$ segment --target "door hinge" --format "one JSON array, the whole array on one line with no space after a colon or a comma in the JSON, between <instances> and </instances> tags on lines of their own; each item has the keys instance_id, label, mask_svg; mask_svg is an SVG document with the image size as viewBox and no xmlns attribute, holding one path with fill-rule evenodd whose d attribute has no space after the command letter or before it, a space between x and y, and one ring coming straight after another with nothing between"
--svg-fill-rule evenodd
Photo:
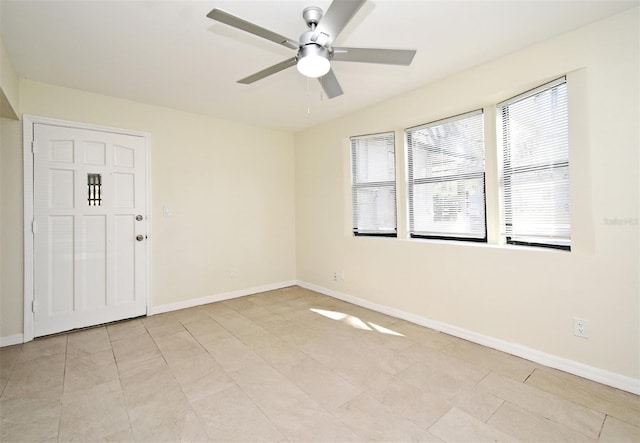
<instances>
[{"instance_id":1,"label":"door hinge","mask_svg":"<svg viewBox=\"0 0 640 443\"><path fill-rule=\"evenodd\" d=\"M36 234L37 230L37 225L35 220L36 219L32 220L32 233L35 234Z\"/></svg>"},{"instance_id":2,"label":"door hinge","mask_svg":"<svg viewBox=\"0 0 640 443\"><path fill-rule=\"evenodd\" d=\"M32 300L32 308L31 306L32 313L35 313L36 311L36 300L34 300L36 299Z\"/></svg>"},{"instance_id":3,"label":"door hinge","mask_svg":"<svg viewBox=\"0 0 640 443\"><path fill-rule=\"evenodd\" d=\"M31 150L34 155L36 152L36 143L37 142L33 141L31 143Z\"/></svg>"}]
</instances>

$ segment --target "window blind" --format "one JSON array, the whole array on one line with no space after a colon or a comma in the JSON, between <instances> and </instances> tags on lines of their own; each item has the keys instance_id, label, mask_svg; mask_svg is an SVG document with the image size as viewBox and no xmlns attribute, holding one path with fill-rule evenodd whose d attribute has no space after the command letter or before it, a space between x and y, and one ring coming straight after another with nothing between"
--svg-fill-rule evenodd
<instances>
[{"instance_id":1,"label":"window blind","mask_svg":"<svg viewBox=\"0 0 640 443\"><path fill-rule=\"evenodd\" d=\"M570 249L571 239L569 184L568 107L566 78L562 78L499 104L498 109L501 120L501 135L503 164L501 182L501 194L503 209L502 233L508 243L541 246Z\"/></svg>"},{"instance_id":2,"label":"window blind","mask_svg":"<svg viewBox=\"0 0 640 443\"><path fill-rule=\"evenodd\" d=\"M478 241L486 241L485 181L484 156L484 125L482 109L472 112L412 128L406 130L408 153L408 183L410 230L410 236L417 237Z\"/></svg>"},{"instance_id":3,"label":"window blind","mask_svg":"<svg viewBox=\"0 0 640 443\"><path fill-rule=\"evenodd\" d=\"M377 235L396 236L396 193L395 170L395 140L393 132L354 137L351 138L352 178L353 232L357 235Z\"/></svg>"}]
</instances>

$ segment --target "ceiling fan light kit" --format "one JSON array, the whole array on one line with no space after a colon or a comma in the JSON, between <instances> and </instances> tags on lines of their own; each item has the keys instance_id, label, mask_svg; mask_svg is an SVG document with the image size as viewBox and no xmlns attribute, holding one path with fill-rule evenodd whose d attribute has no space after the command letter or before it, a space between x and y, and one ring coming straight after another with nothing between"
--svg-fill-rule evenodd
<instances>
[{"instance_id":1,"label":"ceiling fan light kit","mask_svg":"<svg viewBox=\"0 0 640 443\"><path fill-rule=\"evenodd\" d=\"M322 77L331 69L330 62L330 51L313 40L314 32L323 15L323 11L319 7L313 6L309 6L303 10L302 16L310 30L302 34L300 38L301 44L296 58L297 62L297 70L306 77L315 78Z\"/></svg>"},{"instance_id":2,"label":"ceiling fan light kit","mask_svg":"<svg viewBox=\"0 0 640 443\"><path fill-rule=\"evenodd\" d=\"M271 41L291 49L298 49L296 56L237 81L238 83L249 84L295 65L300 73L310 78L318 78L327 96L333 98L343 93L338 81L331 67L331 60L340 61L388 64L410 66L416 51L408 50L365 48L331 47L332 43L339 34L367 0L334 0L324 16L321 8L314 6L305 7L302 16L310 30L300 36L301 43L288 38L232 15L219 9L214 9L206 16L212 19Z\"/></svg>"},{"instance_id":3,"label":"ceiling fan light kit","mask_svg":"<svg viewBox=\"0 0 640 443\"><path fill-rule=\"evenodd\" d=\"M312 44L301 47L297 59L297 70L302 74L308 77L315 78L324 76L331 68L329 57L329 52L326 48Z\"/></svg>"}]
</instances>

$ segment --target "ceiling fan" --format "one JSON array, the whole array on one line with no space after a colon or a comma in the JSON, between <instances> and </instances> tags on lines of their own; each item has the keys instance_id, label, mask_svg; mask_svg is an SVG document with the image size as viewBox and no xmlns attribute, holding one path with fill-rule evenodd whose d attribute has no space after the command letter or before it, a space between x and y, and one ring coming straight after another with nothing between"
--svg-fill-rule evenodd
<instances>
[{"instance_id":1,"label":"ceiling fan","mask_svg":"<svg viewBox=\"0 0 640 443\"><path fill-rule=\"evenodd\" d=\"M322 87L329 99L344 94L331 67L331 61L362 62L409 66L417 50L407 50L366 48L332 47L333 42L344 28L367 0L334 0L324 15L322 9L316 6L310 6L304 9L302 15L309 29L300 36L299 41L285 37L228 13L219 9L213 9L207 17L271 41L297 51L295 56L237 81L242 84L249 84L296 65L299 72L308 77L319 78Z\"/></svg>"}]
</instances>

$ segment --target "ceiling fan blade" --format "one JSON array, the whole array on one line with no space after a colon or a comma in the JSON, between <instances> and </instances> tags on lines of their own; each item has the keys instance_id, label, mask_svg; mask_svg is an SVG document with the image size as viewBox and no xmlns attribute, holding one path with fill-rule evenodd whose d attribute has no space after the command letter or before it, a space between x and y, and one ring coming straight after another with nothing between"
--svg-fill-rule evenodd
<instances>
[{"instance_id":1,"label":"ceiling fan blade","mask_svg":"<svg viewBox=\"0 0 640 443\"><path fill-rule=\"evenodd\" d=\"M292 49L297 49L300 47L300 43L254 24L219 9L214 9L206 15L210 18L236 28L266 39Z\"/></svg>"},{"instance_id":2,"label":"ceiling fan blade","mask_svg":"<svg viewBox=\"0 0 640 443\"><path fill-rule=\"evenodd\" d=\"M416 50L402 50L388 49L336 47L333 50L333 55L332 60L337 61L359 62L370 63L390 64L395 65L410 65L416 53Z\"/></svg>"},{"instance_id":3,"label":"ceiling fan blade","mask_svg":"<svg viewBox=\"0 0 640 443\"><path fill-rule=\"evenodd\" d=\"M332 69L329 69L328 73L318 79L325 93L329 99L342 95L343 91Z\"/></svg>"},{"instance_id":4,"label":"ceiling fan blade","mask_svg":"<svg viewBox=\"0 0 640 443\"><path fill-rule=\"evenodd\" d=\"M320 40L320 44L324 46L330 45L336 38L356 13L367 0L334 0L317 26L311 38L312 41L317 42ZM327 37L320 38L323 33Z\"/></svg>"},{"instance_id":5,"label":"ceiling fan blade","mask_svg":"<svg viewBox=\"0 0 640 443\"><path fill-rule=\"evenodd\" d=\"M245 84L249 84L281 71L297 64L296 56L292 58L288 59L242 79L237 81L237 83Z\"/></svg>"}]
</instances>

